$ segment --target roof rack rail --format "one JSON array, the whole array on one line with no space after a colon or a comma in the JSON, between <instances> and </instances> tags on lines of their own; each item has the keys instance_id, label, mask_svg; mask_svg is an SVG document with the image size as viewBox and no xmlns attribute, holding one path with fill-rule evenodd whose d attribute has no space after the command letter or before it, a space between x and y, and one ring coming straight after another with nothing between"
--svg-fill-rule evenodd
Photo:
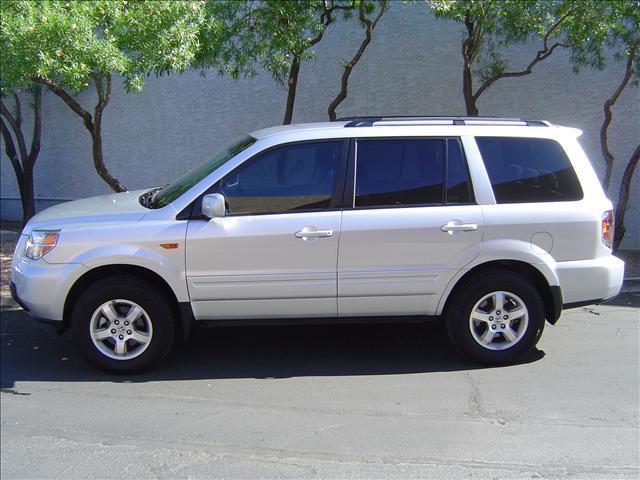
<instances>
[{"instance_id":1,"label":"roof rack rail","mask_svg":"<svg viewBox=\"0 0 640 480\"><path fill-rule=\"evenodd\" d=\"M348 121L345 127L368 127L376 125L382 126L433 125L483 125L528 126L537 126L548 127L552 125L547 121L516 118L492 117L443 116L357 116L355 117L345 117L337 119L336 121Z\"/></svg>"}]
</instances>

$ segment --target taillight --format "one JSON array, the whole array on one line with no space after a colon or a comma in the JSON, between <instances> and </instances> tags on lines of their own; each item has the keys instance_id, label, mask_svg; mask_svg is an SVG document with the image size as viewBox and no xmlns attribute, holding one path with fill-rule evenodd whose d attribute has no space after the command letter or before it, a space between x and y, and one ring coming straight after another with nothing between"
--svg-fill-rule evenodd
<instances>
[{"instance_id":1,"label":"taillight","mask_svg":"<svg viewBox=\"0 0 640 480\"><path fill-rule=\"evenodd\" d=\"M601 226L602 242L609 248L613 247L612 246L614 234L614 215L613 210L608 210L603 213Z\"/></svg>"}]
</instances>

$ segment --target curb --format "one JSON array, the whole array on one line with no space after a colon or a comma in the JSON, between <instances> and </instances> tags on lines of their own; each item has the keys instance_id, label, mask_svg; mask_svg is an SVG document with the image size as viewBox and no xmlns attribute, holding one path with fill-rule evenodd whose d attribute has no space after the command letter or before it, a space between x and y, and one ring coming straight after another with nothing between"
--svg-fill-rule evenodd
<instances>
[{"instance_id":1,"label":"curb","mask_svg":"<svg viewBox=\"0 0 640 480\"><path fill-rule=\"evenodd\" d=\"M620 293L639 292L640 292L640 278L636 277L632 278L624 279L622 287Z\"/></svg>"}]
</instances>

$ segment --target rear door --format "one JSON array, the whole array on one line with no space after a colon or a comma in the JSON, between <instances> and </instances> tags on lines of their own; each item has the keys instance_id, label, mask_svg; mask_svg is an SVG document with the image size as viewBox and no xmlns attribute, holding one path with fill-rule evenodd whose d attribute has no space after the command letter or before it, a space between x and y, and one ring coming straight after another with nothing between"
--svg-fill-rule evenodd
<instances>
[{"instance_id":1,"label":"rear door","mask_svg":"<svg viewBox=\"0 0 640 480\"><path fill-rule=\"evenodd\" d=\"M189 293L196 319L237 319L248 318L337 316L337 274L336 270L341 211L342 190L348 142L341 140L286 144L258 154L245 162L212 189L226 196L228 214L224 218L191 220L188 227L186 260Z\"/></svg>"},{"instance_id":2,"label":"rear door","mask_svg":"<svg viewBox=\"0 0 640 480\"><path fill-rule=\"evenodd\" d=\"M455 273L471 261L480 251L482 239L482 216L480 207L476 205L460 140L456 138L387 138L356 140L356 147L352 156L345 194L350 203L343 213L338 263L338 312L340 316L389 315L417 315L434 314L442 292Z\"/></svg>"}]
</instances>

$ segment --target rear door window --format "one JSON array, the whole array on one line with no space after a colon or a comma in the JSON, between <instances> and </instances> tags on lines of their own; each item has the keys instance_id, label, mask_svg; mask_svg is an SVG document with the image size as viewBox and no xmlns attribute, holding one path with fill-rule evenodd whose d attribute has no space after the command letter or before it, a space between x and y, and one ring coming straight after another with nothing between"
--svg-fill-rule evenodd
<instances>
[{"instance_id":1,"label":"rear door window","mask_svg":"<svg viewBox=\"0 0 640 480\"><path fill-rule=\"evenodd\" d=\"M583 199L583 193L576 174L565 152L559 143L551 139L498 137L476 137L476 141L488 173L497 203L522 203L568 201L576 201Z\"/></svg>"},{"instance_id":2,"label":"rear door window","mask_svg":"<svg viewBox=\"0 0 640 480\"><path fill-rule=\"evenodd\" d=\"M354 207L378 207L424 205L441 205L449 203L470 203L472 198L467 167L459 141L455 139L431 138L419 138L415 139L366 139L358 140L357 147L355 194Z\"/></svg>"}]
</instances>

